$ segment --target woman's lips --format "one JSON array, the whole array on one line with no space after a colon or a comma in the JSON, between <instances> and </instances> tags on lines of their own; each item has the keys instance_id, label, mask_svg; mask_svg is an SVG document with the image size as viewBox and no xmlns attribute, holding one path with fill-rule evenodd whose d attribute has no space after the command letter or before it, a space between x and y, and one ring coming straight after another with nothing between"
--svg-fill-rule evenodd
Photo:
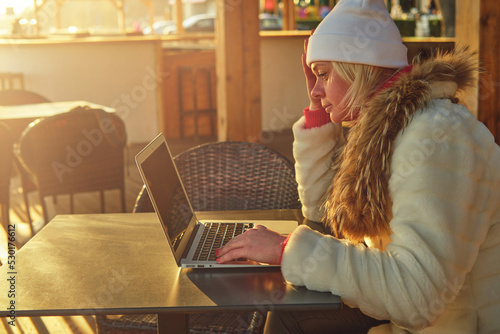
<instances>
[{"instance_id":1,"label":"woman's lips","mask_svg":"<svg viewBox=\"0 0 500 334\"><path fill-rule=\"evenodd\" d=\"M331 104L323 107L327 113L330 113L332 108L332 105Z\"/></svg>"}]
</instances>

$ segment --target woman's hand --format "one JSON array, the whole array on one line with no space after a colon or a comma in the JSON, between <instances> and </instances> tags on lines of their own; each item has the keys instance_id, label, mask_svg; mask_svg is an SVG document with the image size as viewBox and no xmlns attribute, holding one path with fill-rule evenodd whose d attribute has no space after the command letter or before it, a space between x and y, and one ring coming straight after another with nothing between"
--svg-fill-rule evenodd
<instances>
[{"instance_id":1,"label":"woman's hand","mask_svg":"<svg viewBox=\"0 0 500 334\"><path fill-rule=\"evenodd\" d=\"M287 238L279 233L272 231L261 225L257 225L253 228L248 230L244 233L235 237L223 247L216 252L218 263L224 263L241 258L245 258L251 260L263 263L274 264L279 264L281 256L282 248L281 243Z\"/></svg>"},{"instance_id":2,"label":"woman's hand","mask_svg":"<svg viewBox=\"0 0 500 334\"><path fill-rule=\"evenodd\" d=\"M310 102L309 110L317 110L322 109L321 99L316 99L311 96L311 92L315 85L317 79L311 69L307 64L306 60L307 50L309 38L306 38L304 42L304 52L302 56L302 64L304 73L306 80L306 85L309 98ZM314 30L311 30L311 36L314 32Z\"/></svg>"}]
</instances>

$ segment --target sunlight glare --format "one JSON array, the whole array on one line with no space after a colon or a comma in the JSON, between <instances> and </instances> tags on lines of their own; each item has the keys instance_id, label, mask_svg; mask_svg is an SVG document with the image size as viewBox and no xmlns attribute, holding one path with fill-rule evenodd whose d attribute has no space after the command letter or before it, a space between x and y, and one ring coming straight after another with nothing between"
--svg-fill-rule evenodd
<instances>
[{"instance_id":1,"label":"sunlight glare","mask_svg":"<svg viewBox=\"0 0 500 334\"><path fill-rule=\"evenodd\" d=\"M17 15L22 13L25 9L25 8L30 6L33 7L34 5L34 0L2 0L4 1L0 1L0 14L5 14L6 12L6 8L10 8L9 7L13 8L15 14Z\"/></svg>"}]
</instances>

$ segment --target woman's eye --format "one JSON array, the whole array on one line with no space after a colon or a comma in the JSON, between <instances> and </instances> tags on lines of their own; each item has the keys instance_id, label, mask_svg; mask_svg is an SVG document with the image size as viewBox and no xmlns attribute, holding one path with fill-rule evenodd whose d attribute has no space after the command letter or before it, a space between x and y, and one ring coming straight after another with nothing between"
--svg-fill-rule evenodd
<instances>
[{"instance_id":1,"label":"woman's eye","mask_svg":"<svg viewBox=\"0 0 500 334\"><path fill-rule=\"evenodd\" d=\"M323 80L326 80L326 72L322 73L318 73L317 76L319 78Z\"/></svg>"}]
</instances>

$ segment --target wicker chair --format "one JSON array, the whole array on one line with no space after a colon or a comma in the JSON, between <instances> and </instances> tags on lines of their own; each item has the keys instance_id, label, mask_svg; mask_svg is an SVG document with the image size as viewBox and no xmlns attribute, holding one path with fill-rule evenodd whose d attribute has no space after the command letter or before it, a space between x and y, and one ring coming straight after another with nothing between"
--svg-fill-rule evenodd
<instances>
[{"instance_id":1,"label":"wicker chair","mask_svg":"<svg viewBox=\"0 0 500 334\"><path fill-rule=\"evenodd\" d=\"M9 216L10 204L10 186L11 170L13 158L12 153L13 141L9 127L4 123L0 121L0 153L2 157L0 160L0 208L2 213L1 217L1 221L6 231L10 222Z\"/></svg>"},{"instance_id":2,"label":"wicker chair","mask_svg":"<svg viewBox=\"0 0 500 334\"><path fill-rule=\"evenodd\" d=\"M193 207L195 211L244 210L273 209L291 209L300 208L293 164L282 155L260 144L241 142L220 142L205 144L188 150L174 158L176 164ZM190 315L190 333L260 333L266 316L260 312L232 313L203 313ZM156 315L125 315L118 317L96 316L98 330L99 334L134 333L157 333ZM150 212L154 210L145 187L143 187L136 200L134 212Z\"/></svg>"},{"instance_id":3,"label":"wicker chair","mask_svg":"<svg viewBox=\"0 0 500 334\"><path fill-rule=\"evenodd\" d=\"M105 212L104 190L118 189L120 193L122 212L125 212L124 148L126 143L126 134L123 121L117 116L98 109L91 109L87 107L78 107L65 113L37 120L31 123L24 131L19 142L15 147L14 152L21 166L25 172L21 176L29 176L30 180L36 185L42 207L45 224L49 221L44 197L70 194L70 212L74 213L73 195L77 193L100 191L100 198L101 212Z\"/></svg>"}]
</instances>

